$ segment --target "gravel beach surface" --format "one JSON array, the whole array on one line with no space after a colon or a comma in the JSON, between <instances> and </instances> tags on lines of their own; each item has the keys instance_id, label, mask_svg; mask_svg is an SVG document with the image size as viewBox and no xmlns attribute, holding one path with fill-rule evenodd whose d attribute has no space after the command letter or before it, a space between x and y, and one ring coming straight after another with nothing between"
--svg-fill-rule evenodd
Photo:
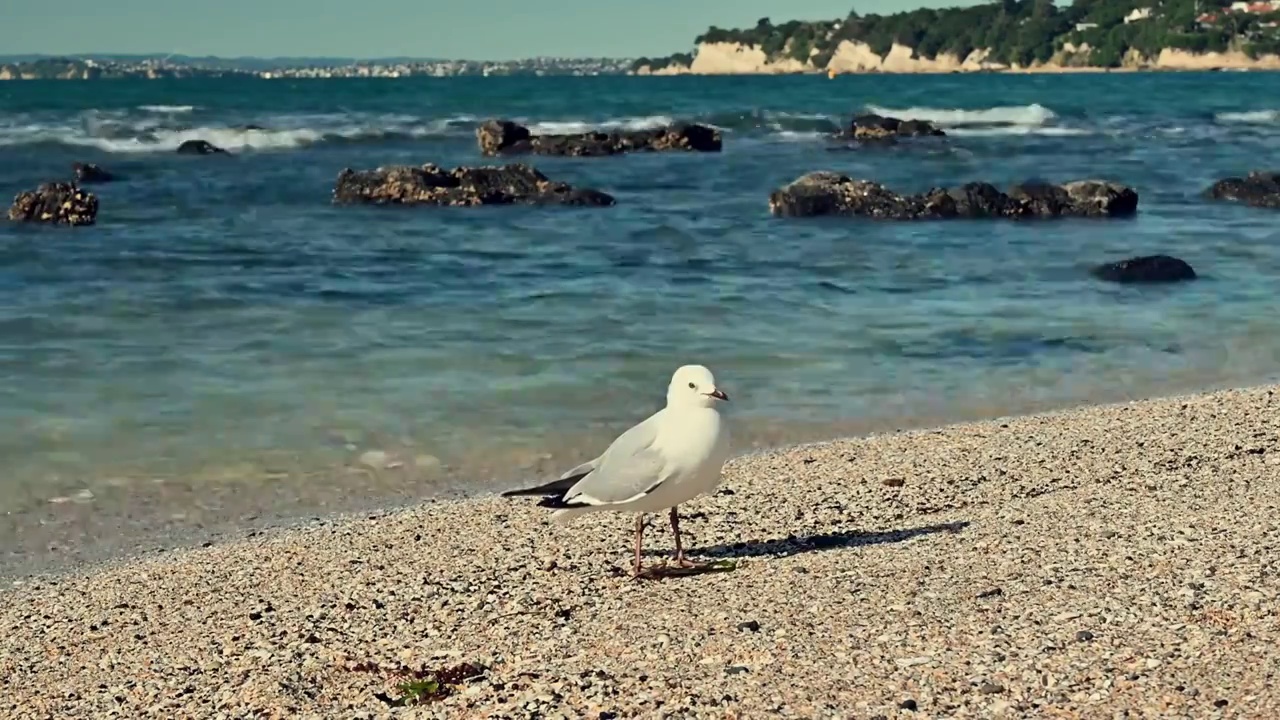
<instances>
[{"instance_id":1,"label":"gravel beach surface","mask_svg":"<svg viewBox=\"0 0 1280 720\"><path fill-rule=\"evenodd\" d=\"M561 527L531 501L493 498L435 503L107 566L62 579L32 579L0 595L0 716L8 718L183 718L310 717L573 718L1280 717L1280 396L1268 386L797 447L734 459L719 493L681 507L695 558L736 560L735 569L651 580L628 578L631 525L629 517L601 513ZM654 565L672 550L666 518L656 518L645 540Z\"/></svg>"}]
</instances>

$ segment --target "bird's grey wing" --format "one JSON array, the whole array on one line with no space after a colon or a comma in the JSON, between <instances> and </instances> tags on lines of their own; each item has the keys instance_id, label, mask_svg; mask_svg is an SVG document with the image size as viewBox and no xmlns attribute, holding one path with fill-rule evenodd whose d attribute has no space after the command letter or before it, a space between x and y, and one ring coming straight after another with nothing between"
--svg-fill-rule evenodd
<instances>
[{"instance_id":1,"label":"bird's grey wing","mask_svg":"<svg viewBox=\"0 0 1280 720\"><path fill-rule=\"evenodd\" d=\"M602 459L602 455L579 465L561 475L556 483L567 483L563 486L567 489L583 477L597 468Z\"/></svg>"},{"instance_id":2,"label":"bird's grey wing","mask_svg":"<svg viewBox=\"0 0 1280 720\"><path fill-rule=\"evenodd\" d=\"M654 448L657 432L656 424L647 421L634 427L619 437L599 459L597 466L564 494L563 501L568 506L587 504L607 504L622 503L649 493L668 478L668 464L662 454Z\"/></svg>"},{"instance_id":3,"label":"bird's grey wing","mask_svg":"<svg viewBox=\"0 0 1280 720\"><path fill-rule=\"evenodd\" d=\"M558 479L533 487L507 491L500 494L504 497L533 496L541 496L562 493L569 489L586 475L596 469L603 456L588 461L577 466L561 475Z\"/></svg>"},{"instance_id":4,"label":"bird's grey wing","mask_svg":"<svg viewBox=\"0 0 1280 720\"><path fill-rule=\"evenodd\" d=\"M512 490L501 493L503 497L538 496L556 496L557 503L570 493L574 492L577 485L599 469L609 455L620 448L624 450L650 446L656 436L656 427L655 422L662 412L659 411L624 432L598 457L577 466L566 472L557 479L534 487Z\"/></svg>"}]
</instances>

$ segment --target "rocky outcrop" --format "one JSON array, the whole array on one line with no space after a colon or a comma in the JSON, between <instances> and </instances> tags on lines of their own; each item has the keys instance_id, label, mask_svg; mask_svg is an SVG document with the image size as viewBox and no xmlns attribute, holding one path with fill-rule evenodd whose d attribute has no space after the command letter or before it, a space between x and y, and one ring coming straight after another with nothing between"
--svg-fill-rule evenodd
<instances>
[{"instance_id":1,"label":"rocky outcrop","mask_svg":"<svg viewBox=\"0 0 1280 720\"><path fill-rule=\"evenodd\" d=\"M946 133L929 122L924 120L902 119L874 114L862 114L854 117L845 134L857 140L886 140L900 137L945 136Z\"/></svg>"},{"instance_id":2,"label":"rocky outcrop","mask_svg":"<svg viewBox=\"0 0 1280 720\"><path fill-rule=\"evenodd\" d=\"M91 163L83 163L75 162L72 167L76 182L81 184L110 182L116 179L114 175L95 164Z\"/></svg>"},{"instance_id":3,"label":"rocky outcrop","mask_svg":"<svg viewBox=\"0 0 1280 720\"><path fill-rule=\"evenodd\" d=\"M525 154L564 156L601 156L640 151L678 151L719 152L723 148L719 130L705 125L680 123L665 127L641 130L563 134L533 135L526 126L504 120L489 120L479 127L476 133L481 152L487 156Z\"/></svg>"},{"instance_id":4,"label":"rocky outcrop","mask_svg":"<svg viewBox=\"0 0 1280 720\"><path fill-rule=\"evenodd\" d=\"M1257 207L1280 208L1280 173L1265 171L1253 171L1244 177L1232 177L1221 179L1208 188L1204 193L1210 198L1220 200L1234 201Z\"/></svg>"},{"instance_id":5,"label":"rocky outcrop","mask_svg":"<svg viewBox=\"0 0 1280 720\"><path fill-rule=\"evenodd\" d=\"M180 144L175 151L180 154L206 155L213 154L230 154L226 150L213 145L205 140L188 140Z\"/></svg>"},{"instance_id":6,"label":"rocky outcrop","mask_svg":"<svg viewBox=\"0 0 1280 720\"><path fill-rule=\"evenodd\" d=\"M1193 268L1186 262L1178 258L1165 255L1153 255L1136 257L1116 262L1102 264L1093 268L1092 274L1099 279L1111 282L1130 284L1147 283L1165 283L1192 280L1197 277Z\"/></svg>"},{"instance_id":7,"label":"rocky outcrop","mask_svg":"<svg viewBox=\"0 0 1280 720\"><path fill-rule=\"evenodd\" d=\"M461 167L445 169L429 163L420 167L398 166L362 171L344 169L338 176L333 194L333 202L340 204L387 204L459 206L527 204L532 205L609 206L616 204L613 197L597 190L575 188L565 183L553 181L531 166L519 163L493 167Z\"/></svg>"},{"instance_id":8,"label":"rocky outcrop","mask_svg":"<svg viewBox=\"0 0 1280 720\"><path fill-rule=\"evenodd\" d=\"M11 221L38 222L76 226L91 225L95 223L99 204L98 199L94 194L83 191L72 183L58 182L41 184L36 190L19 193L14 199L7 215Z\"/></svg>"},{"instance_id":9,"label":"rocky outcrop","mask_svg":"<svg viewBox=\"0 0 1280 720\"><path fill-rule=\"evenodd\" d=\"M996 218L1019 219L1064 217L1120 217L1134 215L1138 201L1138 194L1128 187L1104 181L1086 180L1057 185L1037 181L1015 185L1006 193L987 183L975 182L955 188L935 188L917 195L901 195L878 183L856 179L834 172L822 171L807 174L770 194L769 205L772 214L787 217L801 217L827 215L854 216L900 220L969 218Z\"/></svg>"}]
</instances>

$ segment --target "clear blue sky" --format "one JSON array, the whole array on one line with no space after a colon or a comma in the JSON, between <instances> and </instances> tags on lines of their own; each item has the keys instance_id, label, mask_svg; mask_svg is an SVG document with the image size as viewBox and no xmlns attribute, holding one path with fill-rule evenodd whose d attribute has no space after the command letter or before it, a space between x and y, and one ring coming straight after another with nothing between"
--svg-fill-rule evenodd
<instances>
[{"instance_id":1,"label":"clear blue sky","mask_svg":"<svg viewBox=\"0 0 1280 720\"><path fill-rule=\"evenodd\" d=\"M765 15L777 22L793 19L834 19L856 9L861 13L891 13L925 5L935 7L975 4L975 0L215 0L197 3L191 0L0 0L0 54L148 53L171 52L193 55L245 56L434 57L481 59L508 59L540 55L634 57L690 50L693 38L712 24L722 27L750 26Z\"/></svg>"}]
</instances>

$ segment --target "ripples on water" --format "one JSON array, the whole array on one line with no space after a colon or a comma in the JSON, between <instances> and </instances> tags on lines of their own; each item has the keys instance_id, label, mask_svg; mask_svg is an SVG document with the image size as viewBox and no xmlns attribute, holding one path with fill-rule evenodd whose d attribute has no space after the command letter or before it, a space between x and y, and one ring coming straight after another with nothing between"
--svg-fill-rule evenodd
<instances>
[{"instance_id":1,"label":"ripples on water","mask_svg":"<svg viewBox=\"0 0 1280 720\"><path fill-rule=\"evenodd\" d=\"M475 490L567 466L661 403L664 381L678 363L706 362L732 391L741 447L1271 378L1280 360L1274 298L1280 255L1274 213L1201 201L1197 194L1213 179L1268 164L1280 130L1279 76L1244 73L1067 77L617 78L271 82L243 81L8 83L0 90L0 184L11 192L63 174L72 160L97 162L128 179L95 188L103 203L98 226L73 230L0 225L0 456L0 544L26 557L54 542L64 554L108 535L124 545L160 529L210 528L276 512L293 515L458 490ZM327 202L338 170L395 163L477 163L473 125L488 115L519 118L546 132L696 119L726 128L724 154L536 160L548 176L613 192L620 204L611 210L334 208ZM804 172L825 168L874 179L906 192L965 182L1104 177L1131 184L1141 192L1140 217L1130 221L887 223L769 218L767 193ZM877 151L833 152L821 136L863 107L942 122L953 137ZM1159 252L1186 258L1203 278L1177 287L1129 288L1099 284L1085 273L1094 262ZM195 137L238 151L236 157L178 157L171 149Z\"/></svg>"}]
</instances>

